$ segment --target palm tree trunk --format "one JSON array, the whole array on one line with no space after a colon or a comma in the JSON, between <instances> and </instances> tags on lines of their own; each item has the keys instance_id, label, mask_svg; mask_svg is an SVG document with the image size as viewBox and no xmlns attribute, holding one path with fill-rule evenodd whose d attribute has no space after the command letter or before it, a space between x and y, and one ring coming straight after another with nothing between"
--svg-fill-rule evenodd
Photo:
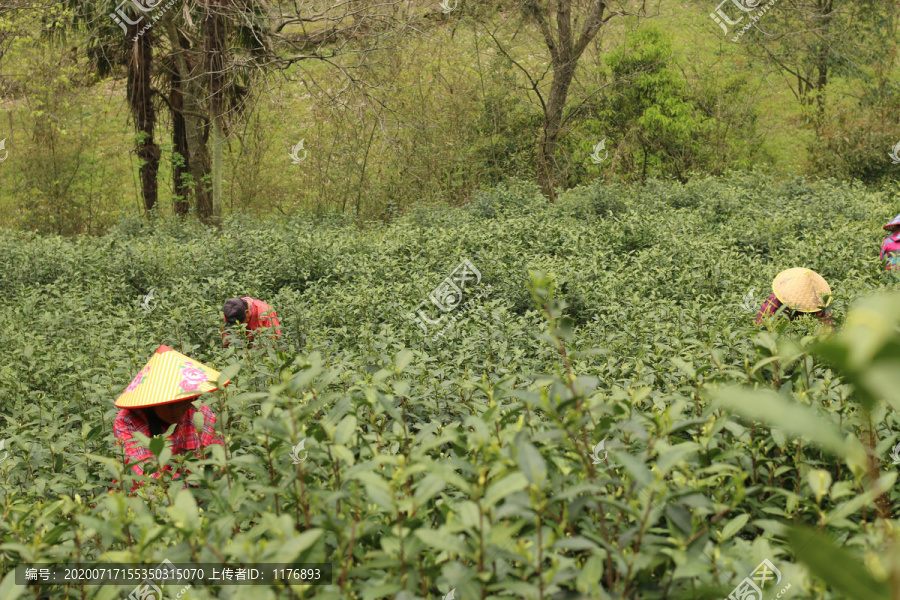
<instances>
[{"instance_id":1,"label":"palm tree trunk","mask_svg":"<svg viewBox=\"0 0 900 600\"><path fill-rule=\"evenodd\" d=\"M206 0L206 18L204 22L204 55L205 69L209 78L208 90L210 95L209 106L210 119L212 126L212 145L213 157L212 180L213 185L212 208L212 220L220 225L222 206L222 192L224 156L224 87L225 20L222 11L227 0Z\"/></svg>"},{"instance_id":2,"label":"palm tree trunk","mask_svg":"<svg viewBox=\"0 0 900 600\"><path fill-rule=\"evenodd\" d=\"M173 210L176 215L188 215L190 208L190 203L188 199L191 187L188 181L190 172L189 159L190 155L188 147L185 119L182 112L184 104L181 80L176 68L173 64L170 76L170 91L169 102L172 108L173 129L172 134L174 155L173 160L173 186L175 193L175 198L173 204Z\"/></svg>"},{"instance_id":3,"label":"palm tree trunk","mask_svg":"<svg viewBox=\"0 0 900 600\"><path fill-rule=\"evenodd\" d=\"M131 25L133 32L129 34L130 39L136 37L136 41L132 42L132 50L128 62L127 87L127 97L137 133L136 152L140 160L140 168L141 190L144 202L144 207L148 214L156 205L158 198L158 185L157 176L160 158L160 147L154 143L153 137L156 119L156 113L152 101L152 91L150 78L152 65L152 28L139 37L137 25Z\"/></svg>"},{"instance_id":4,"label":"palm tree trunk","mask_svg":"<svg viewBox=\"0 0 900 600\"><path fill-rule=\"evenodd\" d=\"M209 222L212 216L212 197L207 187L210 171L210 157L207 145L209 135L207 120L200 99L205 95L196 69L192 69L187 57L189 43L181 38L172 20L171 15L167 13L164 19L166 32L173 49L176 67L183 91L183 112L187 145L189 153L188 162L194 181L194 193L196 201L197 214L202 222Z\"/></svg>"}]
</instances>

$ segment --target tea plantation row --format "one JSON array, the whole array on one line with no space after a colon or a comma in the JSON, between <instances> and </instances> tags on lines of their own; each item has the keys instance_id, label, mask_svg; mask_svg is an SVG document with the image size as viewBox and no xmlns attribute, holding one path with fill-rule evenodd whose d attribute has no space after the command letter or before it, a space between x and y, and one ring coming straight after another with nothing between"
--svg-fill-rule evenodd
<instances>
[{"instance_id":1,"label":"tea plantation row","mask_svg":"<svg viewBox=\"0 0 900 600\"><path fill-rule=\"evenodd\" d=\"M890 452L896 441L900 362L897 300L873 300L847 318L856 299L896 287L877 260L882 224L899 212L895 190L869 191L853 185L737 174L724 178L634 187L602 186L573 189L549 206L533 185L515 180L480 195L465 208L422 207L390 223L358 226L335 219L286 218L263 223L235 217L218 233L189 222L129 220L103 238L62 239L9 230L0 233L0 440L0 565L2 598L126 598L134 586L15 586L11 569L21 562L332 563L332 585L280 587L193 586L181 598L426 598L487 599L724 598L766 558L778 571L778 581L764 581L766 597L829 598L854 597L833 574L843 572L864 598L898 598L887 582L896 572L892 512L897 503ZM226 391L204 398L215 411L227 448L192 464L188 491L180 479L149 482L136 497L109 489L131 482L112 434L113 402L161 343L234 376ZM776 272L805 265L825 276L834 291L839 334L831 337L807 319L760 330L752 322ZM284 333L280 346L220 345L221 302L238 294L262 298L277 310ZM455 305L443 283L465 259L481 274L462 290L461 306L444 314L428 297ZM448 315L426 332L410 316L420 305L428 318ZM289 453L303 439L308 457L296 465Z\"/></svg>"}]
</instances>

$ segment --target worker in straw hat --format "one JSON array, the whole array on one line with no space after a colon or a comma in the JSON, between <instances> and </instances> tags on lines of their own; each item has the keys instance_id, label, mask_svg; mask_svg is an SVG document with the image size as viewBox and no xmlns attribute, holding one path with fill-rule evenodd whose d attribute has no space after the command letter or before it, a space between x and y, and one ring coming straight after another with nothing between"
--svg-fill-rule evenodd
<instances>
[{"instance_id":1,"label":"worker in straw hat","mask_svg":"<svg viewBox=\"0 0 900 600\"><path fill-rule=\"evenodd\" d=\"M172 455L195 453L205 456L205 448L213 444L224 445L222 440L216 436L214 427L216 418L212 410L204 405L196 409L191 402L199 396L215 390L220 373L162 344L116 401L114 405L120 409L113 425L118 445L124 446L126 466L130 465L137 475L144 475L143 463L154 456L149 449L139 445L134 436L135 431L149 437L163 434L174 424L174 429L168 438L172 443ZM154 472L151 477L158 478L161 472ZM165 470L171 471L166 464Z\"/></svg>"},{"instance_id":2,"label":"worker in straw hat","mask_svg":"<svg viewBox=\"0 0 900 600\"><path fill-rule=\"evenodd\" d=\"M883 241L880 255L880 259L889 261L885 269L895 269L900 268L897 261L900 261L900 214L891 221L882 227L890 233Z\"/></svg>"},{"instance_id":3,"label":"worker in straw hat","mask_svg":"<svg viewBox=\"0 0 900 600\"><path fill-rule=\"evenodd\" d=\"M828 307L831 302L831 291L827 282L816 272L806 268L792 268L781 272L775 278L773 282L773 294L769 295L759 310L756 319L756 324L760 324L768 316L774 314L784 306L784 312L792 320L805 314L814 316L833 329L833 323L831 311Z\"/></svg>"}]
</instances>

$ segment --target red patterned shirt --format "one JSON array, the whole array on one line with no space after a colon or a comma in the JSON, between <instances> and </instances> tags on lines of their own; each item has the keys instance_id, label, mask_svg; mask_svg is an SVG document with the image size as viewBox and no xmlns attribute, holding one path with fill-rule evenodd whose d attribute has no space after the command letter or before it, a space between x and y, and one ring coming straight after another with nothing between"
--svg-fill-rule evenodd
<instances>
[{"instance_id":1,"label":"red patterned shirt","mask_svg":"<svg viewBox=\"0 0 900 600\"><path fill-rule=\"evenodd\" d=\"M897 268L897 259L895 255L900 254L900 230L899 230L892 233L886 238L883 241L880 257L881 260L888 259L887 269Z\"/></svg>"},{"instance_id":2,"label":"red patterned shirt","mask_svg":"<svg viewBox=\"0 0 900 600\"><path fill-rule=\"evenodd\" d=\"M249 309L251 313L249 322L246 326L249 332L261 328L270 328L274 331L276 336L280 336L281 332L276 312L267 304L259 300L248 297L241 298L247 302ZM229 344L228 333L223 331L222 335L225 347ZM249 337L252 342L253 334L250 332ZM227 322L225 317L223 315L223 322Z\"/></svg>"},{"instance_id":3,"label":"red patterned shirt","mask_svg":"<svg viewBox=\"0 0 900 600\"><path fill-rule=\"evenodd\" d=\"M772 315L783 305L774 294L770 294L759 310L755 321L758 326L767 316ZM804 314L809 314L817 318L825 324L833 328L833 320L831 310L826 308L812 313L800 313L789 310L785 310L785 314L792 320Z\"/></svg>"},{"instance_id":4,"label":"red patterned shirt","mask_svg":"<svg viewBox=\"0 0 900 600\"><path fill-rule=\"evenodd\" d=\"M201 406L199 410L204 416L202 431L198 434L193 422L193 416L199 411L192 406L181 419L168 439L172 442L172 451L174 455L198 452L201 456L205 456L204 448L212 444L225 444L215 433L216 416L209 407ZM138 445L132 434L136 431L151 438L150 424L147 416L142 409L121 409L117 415L114 425L114 431L118 446L123 444L126 457L125 464L130 465L137 475L143 475L144 471L140 464L154 457L149 449ZM161 473L157 471L150 476L157 479ZM170 465L165 465L164 470L171 472ZM137 482L131 491L138 487ZM172 477L178 477L177 471Z\"/></svg>"}]
</instances>

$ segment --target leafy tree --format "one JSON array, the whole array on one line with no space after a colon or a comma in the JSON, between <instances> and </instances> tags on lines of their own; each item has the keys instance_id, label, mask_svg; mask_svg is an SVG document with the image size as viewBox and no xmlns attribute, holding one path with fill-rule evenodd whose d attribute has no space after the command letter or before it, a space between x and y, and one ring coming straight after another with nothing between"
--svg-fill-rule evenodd
<instances>
[{"instance_id":1,"label":"leafy tree","mask_svg":"<svg viewBox=\"0 0 900 600\"><path fill-rule=\"evenodd\" d=\"M505 44L492 35L497 48L524 73L542 108L543 118L537 152L537 168L538 180L542 190L554 202L556 197L554 186L558 169L557 154L564 124L567 119L565 112L571 88L579 62L588 46L596 37L606 23L618 16L643 14L643 2L620 1L613 7L611 2L592 0L582 3L578 0L525 0L521 5L521 11L525 18L537 25L550 57L549 63L552 74L549 90L542 90L541 81L544 75L535 76L525 67L511 57ZM583 16L584 20L579 30L579 19Z\"/></svg>"},{"instance_id":2,"label":"leafy tree","mask_svg":"<svg viewBox=\"0 0 900 600\"><path fill-rule=\"evenodd\" d=\"M720 106L735 105L734 99L741 87L740 80L731 86L734 91L728 101L720 101L721 90L717 93L711 89L693 89L674 63L672 45L660 31L651 28L639 30L628 35L625 44L606 58L611 80L619 82L607 96L595 104L594 114L598 129L608 132L617 141L614 153L614 167L627 178L643 180L652 175L672 176L685 183L691 170L721 173L725 168L753 156L759 148L759 137L755 133L755 115L741 110L722 112Z\"/></svg>"},{"instance_id":3,"label":"leafy tree","mask_svg":"<svg viewBox=\"0 0 900 600\"><path fill-rule=\"evenodd\" d=\"M786 75L785 79L794 95L803 106L814 108L813 121L818 132L825 119L828 87L835 76L867 79L883 64L896 60L890 47L896 47L896 12L893 2L883 2L879 0L778 0L754 23L746 22L747 32L740 38L748 41L748 50L755 56L765 59L778 71Z\"/></svg>"},{"instance_id":4,"label":"leafy tree","mask_svg":"<svg viewBox=\"0 0 900 600\"><path fill-rule=\"evenodd\" d=\"M749 53L764 59L778 71L786 75L785 79L794 95L810 113L809 121L817 135L808 145L810 171L816 175L858 179L868 183L881 183L896 177L897 170L888 157L888 152L900 139L900 90L896 78L898 51L896 2L875 2L868 0L786 0L775 5L746 34ZM830 92L834 78L841 78L841 86Z\"/></svg>"}]
</instances>

